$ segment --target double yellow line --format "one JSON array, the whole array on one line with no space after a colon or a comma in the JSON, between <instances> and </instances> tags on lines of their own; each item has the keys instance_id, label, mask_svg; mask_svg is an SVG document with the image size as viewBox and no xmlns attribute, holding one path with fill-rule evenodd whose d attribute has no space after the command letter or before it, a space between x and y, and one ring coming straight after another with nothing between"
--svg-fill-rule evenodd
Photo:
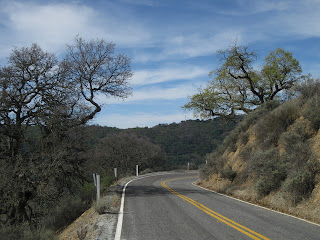
<instances>
[{"instance_id":1,"label":"double yellow line","mask_svg":"<svg viewBox=\"0 0 320 240\"><path fill-rule=\"evenodd\" d=\"M175 191L166 185L167 182L170 181L181 179L185 179L186 177L185 178L178 178L166 180L162 182L161 181L161 186L168 190L170 192L176 195L186 201L190 203L202 211L222 222L235 229L248 236L253 239L258 240L264 239L265 240L270 240L270 239L246 227L210 209L196 201L181 194ZM193 177L187 177L188 178L195 178Z\"/></svg>"}]
</instances>

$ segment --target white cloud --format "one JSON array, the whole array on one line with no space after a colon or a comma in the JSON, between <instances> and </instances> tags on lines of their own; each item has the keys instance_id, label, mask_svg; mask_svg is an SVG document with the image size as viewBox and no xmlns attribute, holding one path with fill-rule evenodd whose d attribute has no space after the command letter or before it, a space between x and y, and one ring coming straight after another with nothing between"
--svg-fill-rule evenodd
<instances>
[{"instance_id":1,"label":"white cloud","mask_svg":"<svg viewBox=\"0 0 320 240\"><path fill-rule=\"evenodd\" d=\"M305 0L300 2L298 2L291 11L279 16L278 19L282 26L287 27L286 31L305 37L305 38L310 37L320 37L320 27L318 23L320 22L320 4L319 0Z\"/></svg>"},{"instance_id":2,"label":"white cloud","mask_svg":"<svg viewBox=\"0 0 320 240\"><path fill-rule=\"evenodd\" d=\"M218 11L222 14L236 16L245 16L257 14L261 14L272 11L281 12L286 10L289 9L291 4L290 1L284 0L237 0L237 7L233 7L233 9L229 9L221 11Z\"/></svg>"},{"instance_id":3,"label":"white cloud","mask_svg":"<svg viewBox=\"0 0 320 240\"><path fill-rule=\"evenodd\" d=\"M130 103L143 102L153 100L174 100L186 98L191 95L195 94L198 90L201 84L205 84L206 83L198 80L197 84L182 84L172 87L167 88L165 87L145 87L138 90L134 90L133 95L123 100L112 98L108 98L101 95L98 97L98 101L102 104L125 104Z\"/></svg>"},{"instance_id":4,"label":"white cloud","mask_svg":"<svg viewBox=\"0 0 320 240\"><path fill-rule=\"evenodd\" d=\"M94 124L98 124L103 126L107 126L121 128L126 129L124 128L145 127L152 127L159 124L169 124L174 122L178 123L187 119L193 119L192 114L178 113L169 114L149 113L144 113L143 112L139 113L122 115L120 114L100 115L91 122Z\"/></svg>"},{"instance_id":5,"label":"white cloud","mask_svg":"<svg viewBox=\"0 0 320 240\"><path fill-rule=\"evenodd\" d=\"M134 58L134 60L139 62L160 61L168 59L184 59L196 57L201 56L208 56L214 54L218 50L227 48L231 43L233 41L237 40L240 45L243 39L243 33L240 28L236 29L230 28L228 29L224 29L218 30L213 34L202 33L177 35L172 35L166 38L163 42L157 44L161 44L161 49L159 53L148 53L150 54L143 53L137 54Z\"/></svg>"},{"instance_id":6,"label":"white cloud","mask_svg":"<svg viewBox=\"0 0 320 240\"><path fill-rule=\"evenodd\" d=\"M159 83L178 80L189 80L205 76L207 76L211 68L189 65L183 65L181 66L170 67L158 68L160 69L141 70L135 71L131 83L134 85L143 85L150 84Z\"/></svg>"},{"instance_id":7,"label":"white cloud","mask_svg":"<svg viewBox=\"0 0 320 240\"><path fill-rule=\"evenodd\" d=\"M77 34L85 38L104 38L108 41L113 41L120 45L129 45L140 44L142 40L149 38L148 34L144 29L142 25L135 21L131 21L130 17L125 18L118 18L116 10L105 13L100 10L83 5L78 5L73 3L63 4L56 3L42 4L36 4L28 1L24 2L9 1L5 2L0 2L0 25L7 34L2 35L0 45L0 53L6 52L6 49L10 49L14 46L24 46L36 42L41 46L47 50L54 51L61 51L65 49L65 44L70 43ZM122 14L125 14L125 10L122 9Z\"/></svg>"}]
</instances>

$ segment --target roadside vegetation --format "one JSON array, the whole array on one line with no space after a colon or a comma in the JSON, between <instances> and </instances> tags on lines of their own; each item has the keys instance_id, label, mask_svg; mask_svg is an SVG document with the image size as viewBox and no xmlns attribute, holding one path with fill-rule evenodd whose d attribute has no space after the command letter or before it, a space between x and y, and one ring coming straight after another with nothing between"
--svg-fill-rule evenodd
<instances>
[{"instance_id":1,"label":"roadside vegetation","mask_svg":"<svg viewBox=\"0 0 320 240\"><path fill-rule=\"evenodd\" d=\"M85 168L88 161L85 157L86 149L85 135L79 129L95 116L102 108L96 100L98 95L124 98L132 92L128 81L132 75L129 58L122 54L114 54L115 45L98 39L85 42L81 37L76 37L74 43L67 46L67 51L63 59L59 61L54 54L43 51L37 44L33 44L29 47L15 48L8 59L7 65L0 68L0 174L1 178L0 187L0 234L2 239L51 239L54 232L70 223L92 204L93 188L89 183L89 174ZM104 182L106 187L114 180ZM103 179L109 177L105 175Z\"/></svg>"},{"instance_id":2,"label":"roadside vegetation","mask_svg":"<svg viewBox=\"0 0 320 240\"><path fill-rule=\"evenodd\" d=\"M204 89L199 89L199 93L191 96L189 101L183 108L193 110L195 114L203 118L220 116L229 119L234 119L236 114L243 113L244 117L230 133L216 150L206 156L207 164L201 168L201 184L214 190L277 209L298 215L315 221L320 222L319 214L320 210L316 204L320 197L320 191L319 187L320 177L319 119L320 113L320 81L312 79L310 75L303 75L299 62L291 53L281 49L277 49L271 52L265 57L261 68L256 68L255 62L258 58L257 54L247 46L234 45L225 50L219 51L220 66L209 73L212 79Z\"/></svg>"},{"instance_id":3,"label":"roadside vegetation","mask_svg":"<svg viewBox=\"0 0 320 240\"><path fill-rule=\"evenodd\" d=\"M114 43L108 43L101 39L86 41L76 36L74 43L67 46L67 53L61 61L52 53L45 52L38 44L14 49L8 59L7 65L0 68L0 178L0 231L1 239L54 239L57 232L71 223L93 204L97 212L111 211L117 197L94 204L95 194L95 187L92 180L92 173L100 173L102 192L115 182L114 167L118 169L118 178L133 175L137 164L142 173L186 167L187 163L194 169L204 161L205 154L216 148L223 139L226 133L234 127L233 122L221 125L222 119L203 121L187 121L180 124L160 125L153 128L138 128L123 130L112 128L87 125L102 108L96 98L101 96L125 98L131 94L130 79L132 75L129 58L122 54L114 54ZM85 229L78 233L81 239L87 234Z\"/></svg>"},{"instance_id":4,"label":"roadside vegetation","mask_svg":"<svg viewBox=\"0 0 320 240\"><path fill-rule=\"evenodd\" d=\"M318 201L320 197L320 134L319 129L320 123L319 119L320 113L320 81L309 81L296 86L297 97L280 105L273 101L264 104L246 116L226 138L221 146L215 151L206 156L208 165L201 168L201 184L217 191L231 195L276 209L303 217L320 223Z\"/></svg>"},{"instance_id":5,"label":"roadside vegetation","mask_svg":"<svg viewBox=\"0 0 320 240\"><path fill-rule=\"evenodd\" d=\"M118 194L106 196L95 204L95 187L92 180L92 173L100 173L102 192L115 182L114 168L117 168L118 178L133 175L137 164L141 173L184 168L190 163L190 169L197 169L201 165L201 184L219 191L277 208L294 209L302 203L309 210L320 198L319 182L320 178L320 137L319 133L320 117L320 83L302 74L301 66L291 53L278 48L266 57L262 70L252 68L257 55L247 47L235 45L218 53L222 65L210 73L214 77L207 87L191 97L184 108L194 110L197 116L209 119L159 125L152 128L137 128L121 130L116 128L87 125L102 108L96 100L99 96L126 98L131 92L129 81L132 75L129 57L114 53L114 44L99 40L86 41L77 36L74 43L68 46L65 58L59 61L54 54L45 52L37 44L13 50L6 66L0 68L0 178L0 234L2 239L56 239L56 233L71 223L91 206L100 214L113 211L120 198ZM79 239L84 239L88 233L85 227L77 232ZM316 214L308 212L312 220Z\"/></svg>"}]
</instances>

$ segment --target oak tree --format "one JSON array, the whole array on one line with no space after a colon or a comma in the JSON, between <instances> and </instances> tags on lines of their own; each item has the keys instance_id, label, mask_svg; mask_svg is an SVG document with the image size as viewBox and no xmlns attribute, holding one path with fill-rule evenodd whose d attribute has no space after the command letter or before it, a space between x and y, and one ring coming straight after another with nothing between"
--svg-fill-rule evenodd
<instances>
[{"instance_id":1,"label":"oak tree","mask_svg":"<svg viewBox=\"0 0 320 240\"><path fill-rule=\"evenodd\" d=\"M65 187L72 183L71 179L81 178L80 169L83 160L79 155L79 150L74 128L90 121L101 109L101 104L98 100L100 96L126 98L131 92L129 81L132 75L129 58L123 54L115 54L115 43L109 43L102 39L87 41L76 36L74 44L68 45L66 55L60 62L55 54L46 52L37 44L33 44L29 47L15 48L8 59L8 64L0 69L0 172L2 180L0 186L0 215L5 216L4 221L10 224L17 224L28 221L32 223L39 215L37 202L45 206L43 192L56 192L52 190L57 188L58 197ZM30 143L27 132L35 128L39 134Z\"/></svg>"},{"instance_id":2,"label":"oak tree","mask_svg":"<svg viewBox=\"0 0 320 240\"><path fill-rule=\"evenodd\" d=\"M277 99L280 100L284 98L284 91L288 90L294 86L298 81L306 77L302 75L302 69L298 60L293 57L291 53L280 48L271 52L265 57L263 67L260 69L253 67L257 59L257 55L255 51L250 50L248 46L238 46L235 44L227 49L218 51L218 56L220 63L220 67L210 72L208 76L213 76L213 78L204 89L199 89L198 93L190 97L190 101L182 107L186 109L194 110L194 114L203 118L208 118L213 116L234 117L237 112L242 112L247 113L253 110L258 106L268 101Z\"/></svg>"}]
</instances>

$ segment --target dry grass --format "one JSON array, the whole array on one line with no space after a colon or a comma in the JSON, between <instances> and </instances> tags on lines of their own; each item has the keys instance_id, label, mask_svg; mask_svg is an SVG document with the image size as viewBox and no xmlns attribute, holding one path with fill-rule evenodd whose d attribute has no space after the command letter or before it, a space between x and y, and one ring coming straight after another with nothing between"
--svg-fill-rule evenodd
<instances>
[{"instance_id":1,"label":"dry grass","mask_svg":"<svg viewBox=\"0 0 320 240\"><path fill-rule=\"evenodd\" d=\"M288 205L287 201L283 198L282 193L279 191L269 195L263 198L259 198L255 192L254 187L253 188L255 182L252 180L247 181L245 184L240 187L231 186L230 181L229 183L224 179L220 179L217 177L213 178L210 178L209 181L201 181L197 182L197 184L208 189L231 196L239 199L245 201L252 203L278 211L298 217L320 224L320 208L319 204L320 200L320 184L316 187L311 196L307 201L303 201L296 206L292 206Z\"/></svg>"}]
</instances>

